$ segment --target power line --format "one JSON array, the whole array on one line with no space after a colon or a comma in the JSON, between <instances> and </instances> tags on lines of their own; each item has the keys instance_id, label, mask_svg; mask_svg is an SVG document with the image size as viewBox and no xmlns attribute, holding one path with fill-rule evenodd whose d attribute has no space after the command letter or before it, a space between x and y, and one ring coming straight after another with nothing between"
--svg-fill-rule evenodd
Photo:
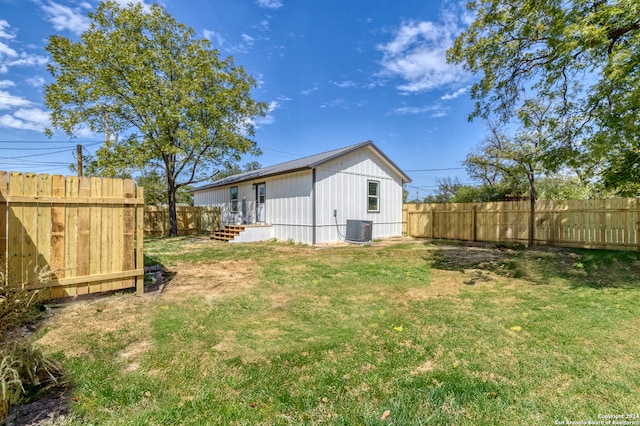
<instances>
[{"instance_id":1,"label":"power line","mask_svg":"<svg viewBox=\"0 0 640 426\"><path fill-rule=\"evenodd\" d=\"M403 171L407 172L430 172L439 171L458 170L463 170L466 168L462 167L457 167L455 168L450 168L430 169L422 169L406 170Z\"/></svg>"},{"instance_id":2,"label":"power line","mask_svg":"<svg viewBox=\"0 0 640 426\"><path fill-rule=\"evenodd\" d=\"M93 141L89 140L85 141L77 140L48 140L44 141L40 140L0 140L0 144L14 144L18 143L39 144L66 143L75 145L80 144L87 146L95 145L104 143L104 141Z\"/></svg>"},{"instance_id":3,"label":"power line","mask_svg":"<svg viewBox=\"0 0 640 426\"><path fill-rule=\"evenodd\" d=\"M67 150L73 147L65 147L65 148L58 146L55 147L51 147L47 148L41 147L29 147L25 148L21 147L0 147L0 151L46 151L59 149L63 149Z\"/></svg>"},{"instance_id":4,"label":"power line","mask_svg":"<svg viewBox=\"0 0 640 426\"><path fill-rule=\"evenodd\" d=\"M21 156L9 157L0 156L0 159L5 160L14 160L19 159L36 157L43 156L47 156L51 155L65 152L69 152L69 148L66 148L66 149L58 151L38 154L33 154Z\"/></svg>"},{"instance_id":5,"label":"power line","mask_svg":"<svg viewBox=\"0 0 640 426\"><path fill-rule=\"evenodd\" d=\"M71 162L51 162L39 161L31 160L23 161L9 160L6 162L10 164L21 165L41 165L39 164L46 165L64 165L68 166Z\"/></svg>"}]
</instances>

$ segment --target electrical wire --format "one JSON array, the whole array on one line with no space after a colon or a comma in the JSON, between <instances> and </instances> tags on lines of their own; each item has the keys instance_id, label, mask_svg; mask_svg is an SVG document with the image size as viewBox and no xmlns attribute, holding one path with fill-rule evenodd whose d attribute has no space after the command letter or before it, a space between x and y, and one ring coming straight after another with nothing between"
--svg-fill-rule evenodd
<instances>
[{"instance_id":1,"label":"electrical wire","mask_svg":"<svg viewBox=\"0 0 640 426\"><path fill-rule=\"evenodd\" d=\"M38 154L33 154L21 156L9 157L0 156L1 161L2 160L12 160L19 159L36 157L43 156L47 156L60 153L67 152L71 152L68 147L65 149L53 152L50 152Z\"/></svg>"},{"instance_id":2,"label":"electrical wire","mask_svg":"<svg viewBox=\"0 0 640 426\"><path fill-rule=\"evenodd\" d=\"M429 172L440 171L459 170L463 170L466 168L462 167L456 167L454 168L450 168L430 169L420 169L406 170L403 171L407 172Z\"/></svg>"},{"instance_id":3,"label":"electrical wire","mask_svg":"<svg viewBox=\"0 0 640 426\"><path fill-rule=\"evenodd\" d=\"M26 140L9 140L5 139L0 141L0 143L22 143L31 145L32 144L38 144L38 143L42 144L63 143L69 143L75 145L89 146L101 144L105 141L87 141L75 140L71 141L51 140L42 141Z\"/></svg>"},{"instance_id":4,"label":"electrical wire","mask_svg":"<svg viewBox=\"0 0 640 426\"><path fill-rule=\"evenodd\" d=\"M346 241L346 237L342 234L339 228L339 227L337 219L337 214L334 214L334 216L336 228L338 235L339 239L343 241Z\"/></svg>"},{"instance_id":5,"label":"electrical wire","mask_svg":"<svg viewBox=\"0 0 640 426\"><path fill-rule=\"evenodd\" d=\"M55 150L66 149L64 150L73 149L69 146L65 147L61 146L45 147L35 147L31 146L29 147L0 147L0 151L50 151ZM97 145L102 144L102 142L93 142L95 143L81 144L82 148L86 149L89 147L93 147Z\"/></svg>"}]
</instances>

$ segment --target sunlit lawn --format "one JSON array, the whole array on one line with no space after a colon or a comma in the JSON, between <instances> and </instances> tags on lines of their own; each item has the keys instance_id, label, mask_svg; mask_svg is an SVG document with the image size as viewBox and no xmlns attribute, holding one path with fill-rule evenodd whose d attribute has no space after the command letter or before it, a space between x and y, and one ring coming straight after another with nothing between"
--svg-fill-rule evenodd
<instances>
[{"instance_id":1,"label":"sunlit lawn","mask_svg":"<svg viewBox=\"0 0 640 426\"><path fill-rule=\"evenodd\" d=\"M178 273L160 298L121 295L64 308L40 331L41 345L61 359L73 384L70 424L267 424L393 424L397 425L432 424L552 424L556 421L597 421L599 415L638 413L640 388L640 257L637 253L472 248L409 240L354 246L317 249L305 246L274 243L233 245L183 238L149 240L144 248L149 262L158 262Z\"/></svg>"}]
</instances>

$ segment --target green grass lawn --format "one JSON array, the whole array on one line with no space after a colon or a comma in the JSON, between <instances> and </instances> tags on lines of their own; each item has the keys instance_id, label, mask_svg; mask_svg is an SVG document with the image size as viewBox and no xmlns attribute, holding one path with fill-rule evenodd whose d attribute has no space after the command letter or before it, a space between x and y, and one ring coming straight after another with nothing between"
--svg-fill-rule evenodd
<instances>
[{"instance_id":1,"label":"green grass lawn","mask_svg":"<svg viewBox=\"0 0 640 426\"><path fill-rule=\"evenodd\" d=\"M597 420L603 415L640 414L640 255L635 253L467 247L407 240L363 246L321 248L275 243L231 245L187 238L150 240L145 243L146 258L177 273L160 297L138 298L131 293L63 307L39 332L40 344L62 362L73 386L69 424L165 425L182 424L296 425L300 424L375 425L379 424L516 425Z\"/></svg>"}]
</instances>

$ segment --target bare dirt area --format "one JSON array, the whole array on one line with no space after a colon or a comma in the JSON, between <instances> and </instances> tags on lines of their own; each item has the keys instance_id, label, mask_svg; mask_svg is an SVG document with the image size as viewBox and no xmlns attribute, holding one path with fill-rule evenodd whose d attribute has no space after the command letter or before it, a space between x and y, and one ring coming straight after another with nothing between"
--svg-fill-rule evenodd
<instances>
[{"instance_id":1,"label":"bare dirt area","mask_svg":"<svg viewBox=\"0 0 640 426\"><path fill-rule=\"evenodd\" d=\"M186 263L181 263L171 268L175 271L175 275L165 288L161 296L161 300L172 301L183 300L190 297L203 297L208 301L213 299L247 291L254 286L260 268L254 260L239 260L235 261L205 262L196 264Z\"/></svg>"},{"instance_id":2,"label":"bare dirt area","mask_svg":"<svg viewBox=\"0 0 640 426\"><path fill-rule=\"evenodd\" d=\"M483 269L510 256L515 254L516 250L508 248L492 247L458 246L437 245L429 247L433 257L433 268L445 270L454 270L463 271L467 269Z\"/></svg>"}]
</instances>

